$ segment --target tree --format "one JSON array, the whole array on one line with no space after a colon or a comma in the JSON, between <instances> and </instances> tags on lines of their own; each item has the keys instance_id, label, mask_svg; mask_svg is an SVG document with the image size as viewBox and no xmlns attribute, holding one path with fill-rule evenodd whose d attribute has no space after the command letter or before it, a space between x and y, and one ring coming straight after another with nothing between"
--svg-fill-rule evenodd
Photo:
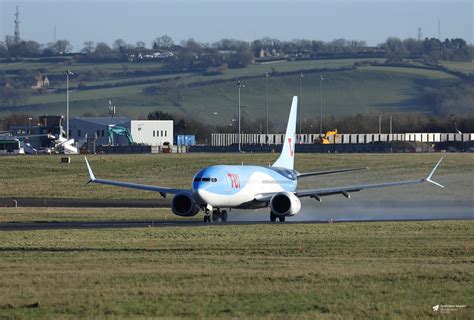
<instances>
[{"instance_id":1,"label":"tree","mask_svg":"<svg viewBox=\"0 0 474 320\"><path fill-rule=\"evenodd\" d=\"M254 59L253 53L252 52L250 48L247 43L242 43L240 47L238 49L236 53L232 54L229 60L229 67L234 68L241 68L245 67L251 63Z\"/></svg>"},{"instance_id":2,"label":"tree","mask_svg":"<svg viewBox=\"0 0 474 320\"><path fill-rule=\"evenodd\" d=\"M404 46L406 50L408 55L412 57L421 57L423 54L423 46L422 42L413 38L408 38L403 40L403 46Z\"/></svg>"},{"instance_id":3,"label":"tree","mask_svg":"<svg viewBox=\"0 0 474 320\"><path fill-rule=\"evenodd\" d=\"M389 37L383 45L383 47L386 51L387 62L392 63L397 63L402 62L404 58L406 55L406 50L402 42L399 38L393 37Z\"/></svg>"},{"instance_id":4,"label":"tree","mask_svg":"<svg viewBox=\"0 0 474 320\"><path fill-rule=\"evenodd\" d=\"M147 117L148 120L174 120L173 116L170 114L159 110L155 110L157 111L150 112Z\"/></svg>"},{"instance_id":5,"label":"tree","mask_svg":"<svg viewBox=\"0 0 474 320\"><path fill-rule=\"evenodd\" d=\"M145 49L146 45L145 42L141 41L137 41L136 44L136 49Z\"/></svg>"},{"instance_id":6,"label":"tree","mask_svg":"<svg viewBox=\"0 0 474 320\"><path fill-rule=\"evenodd\" d=\"M112 53L112 49L106 43L102 42L101 42L99 43L98 43L95 49L94 53L97 55L103 55L101 56L107 55L111 53Z\"/></svg>"},{"instance_id":7,"label":"tree","mask_svg":"<svg viewBox=\"0 0 474 320\"><path fill-rule=\"evenodd\" d=\"M41 46L38 42L30 40L22 42L21 43L21 54L22 56L31 57L35 57L40 55L40 50Z\"/></svg>"},{"instance_id":8,"label":"tree","mask_svg":"<svg viewBox=\"0 0 474 320\"><path fill-rule=\"evenodd\" d=\"M84 41L84 46L82 50L81 51L88 54L93 53L95 50L95 43L92 41L86 41L85 43Z\"/></svg>"},{"instance_id":9,"label":"tree","mask_svg":"<svg viewBox=\"0 0 474 320\"><path fill-rule=\"evenodd\" d=\"M0 42L0 57L6 57L8 52L7 53L7 48L5 44L6 43Z\"/></svg>"},{"instance_id":10,"label":"tree","mask_svg":"<svg viewBox=\"0 0 474 320\"><path fill-rule=\"evenodd\" d=\"M153 49L165 49L169 50L174 44L172 38L166 35L162 35L164 36L158 37L152 42L152 45Z\"/></svg>"},{"instance_id":11,"label":"tree","mask_svg":"<svg viewBox=\"0 0 474 320\"><path fill-rule=\"evenodd\" d=\"M119 39L115 40L112 46L113 50L120 52L123 52L125 49L127 45L125 41L122 39Z\"/></svg>"},{"instance_id":12,"label":"tree","mask_svg":"<svg viewBox=\"0 0 474 320\"><path fill-rule=\"evenodd\" d=\"M60 55L68 53L72 50L73 47L68 40L57 40L56 42L52 44L52 48L54 53Z\"/></svg>"}]
</instances>

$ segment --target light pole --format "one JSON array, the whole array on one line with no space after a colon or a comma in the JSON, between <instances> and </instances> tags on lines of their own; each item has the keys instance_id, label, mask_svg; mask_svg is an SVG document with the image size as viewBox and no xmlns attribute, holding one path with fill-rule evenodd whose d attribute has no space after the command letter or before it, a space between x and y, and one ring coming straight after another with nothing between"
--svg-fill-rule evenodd
<instances>
[{"instance_id":1,"label":"light pole","mask_svg":"<svg viewBox=\"0 0 474 320\"><path fill-rule=\"evenodd\" d=\"M241 88L246 87L239 81L237 82L238 92L238 149L240 153L241 151Z\"/></svg>"},{"instance_id":2,"label":"light pole","mask_svg":"<svg viewBox=\"0 0 474 320\"><path fill-rule=\"evenodd\" d=\"M322 135L322 129L323 111L323 101L322 88L323 80L325 80L324 76L322 74L320 77L320 138Z\"/></svg>"},{"instance_id":3,"label":"light pole","mask_svg":"<svg viewBox=\"0 0 474 320\"><path fill-rule=\"evenodd\" d=\"M265 75L265 96L266 114L266 137L265 139L267 143L269 131L269 119L268 100L268 78L269 76L268 71Z\"/></svg>"},{"instance_id":4,"label":"light pole","mask_svg":"<svg viewBox=\"0 0 474 320\"><path fill-rule=\"evenodd\" d=\"M379 134L381 134L381 128L382 116L380 113L379 118Z\"/></svg>"},{"instance_id":5,"label":"light pole","mask_svg":"<svg viewBox=\"0 0 474 320\"><path fill-rule=\"evenodd\" d=\"M393 134L392 127L393 129L392 124L392 115L390 115L390 134L391 136Z\"/></svg>"},{"instance_id":6,"label":"light pole","mask_svg":"<svg viewBox=\"0 0 474 320\"><path fill-rule=\"evenodd\" d=\"M28 119L28 132L30 135L31 131L31 122L32 118L30 116Z\"/></svg>"},{"instance_id":7,"label":"light pole","mask_svg":"<svg viewBox=\"0 0 474 320\"><path fill-rule=\"evenodd\" d=\"M214 133L216 133L216 116L219 114L217 112L213 112L214 120Z\"/></svg>"},{"instance_id":8,"label":"light pole","mask_svg":"<svg viewBox=\"0 0 474 320\"><path fill-rule=\"evenodd\" d=\"M66 109L66 138L69 139L69 76L74 74L70 71L68 70L66 71L67 83L67 92L66 90L67 95L66 100L67 104Z\"/></svg>"},{"instance_id":9,"label":"light pole","mask_svg":"<svg viewBox=\"0 0 474 320\"><path fill-rule=\"evenodd\" d=\"M302 92L302 78L304 77L303 73L300 73L299 82L299 94L298 98L299 110L299 131L300 137L301 139L302 127L301 115L302 113L302 96L301 98Z\"/></svg>"}]
</instances>

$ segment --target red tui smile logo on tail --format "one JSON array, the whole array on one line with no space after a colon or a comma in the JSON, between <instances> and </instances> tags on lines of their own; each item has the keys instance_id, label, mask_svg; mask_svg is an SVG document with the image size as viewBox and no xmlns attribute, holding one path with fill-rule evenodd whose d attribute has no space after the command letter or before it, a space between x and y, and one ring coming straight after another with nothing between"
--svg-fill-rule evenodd
<instances>
[{"instance_id":1,"label":"red tui smile logo on tail","mask_svg":"<svg viewBox=\"0 0 474 320\"><path fill-rule=\"evenodd\" d=\"M288 138L288 140L290 151L290 156L292 157L294 156L294 152L292 144L292 139L290 138Z\"/></svg>"}]
</instances>

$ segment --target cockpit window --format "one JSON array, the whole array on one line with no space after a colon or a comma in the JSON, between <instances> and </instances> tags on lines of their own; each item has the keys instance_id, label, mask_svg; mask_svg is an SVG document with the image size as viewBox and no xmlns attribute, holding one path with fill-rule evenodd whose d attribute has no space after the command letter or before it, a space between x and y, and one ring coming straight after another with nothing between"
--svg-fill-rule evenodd
<instances>
[{"instance_id":1,"label":"cockpit window","mask_svg":"<svg viewBox=\"0 0 474 320\"><path fill-rule=\"evenodd\" d=\"M194 177L194 182L200 182L201 180L201 178L196 177L195 179Z\"/></svg>"},{"instance_id":2,"label":"cockpit window","mask_svg":"<svg viewBox=\"0 0 474 320\"><path fill-rule=\"evenodd\" d=\"M209 182L210 180L210 178L202 178L202 181L205 182Z\"/></svg>"}]
</instances>

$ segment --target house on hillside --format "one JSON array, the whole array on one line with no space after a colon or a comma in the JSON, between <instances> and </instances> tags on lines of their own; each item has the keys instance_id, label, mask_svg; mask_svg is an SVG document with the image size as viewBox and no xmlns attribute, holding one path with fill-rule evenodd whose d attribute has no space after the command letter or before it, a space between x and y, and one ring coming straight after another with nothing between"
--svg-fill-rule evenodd
<instances>
[{"instance_id":1,"label":"house on hillside","mask_svg":"<svg viewBox=\"0 0 474 320\"><path fill-rule=\"evenodd\" d=\"M35 77L36 84L32 85L31 88L34 89L40 89L44 87L49 87L50 83L48 77L46 76L41 76L41 75Z\"/></svg>"}]
</instances>

